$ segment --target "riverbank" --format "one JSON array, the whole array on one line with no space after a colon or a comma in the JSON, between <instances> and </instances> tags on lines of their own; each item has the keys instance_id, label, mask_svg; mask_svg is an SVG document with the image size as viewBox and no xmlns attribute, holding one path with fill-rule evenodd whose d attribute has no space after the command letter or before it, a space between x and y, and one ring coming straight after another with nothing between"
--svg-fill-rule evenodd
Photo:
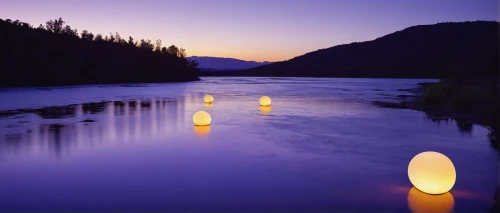
<instances>
[{"instance_id":1,"label":"riverbank","mask_svg":"<svg viewBox=\"0 0 500 213\"><path fill-rule=\"evenodd\" d=\"M373 102L375 105L388 108L409 109L421 111L425 112L430 119L437 122L452 119L461 125L468 126L475 124L487 127L490 131L489 136L492 147L500 151L499 147L500 129L499 97L499 91L498 80L494 78L487 79L453 80L442 80L436 83L419 83L415 89L406 90L412 94L398 96L399 102Z\"/></svg>"}]
</instances>

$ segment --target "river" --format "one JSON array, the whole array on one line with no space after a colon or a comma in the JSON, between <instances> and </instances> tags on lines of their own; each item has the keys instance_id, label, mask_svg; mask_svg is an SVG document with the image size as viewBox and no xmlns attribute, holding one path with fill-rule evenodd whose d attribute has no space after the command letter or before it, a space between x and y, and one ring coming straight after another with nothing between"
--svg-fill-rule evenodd
<instances>
[{"instance_id":1,"label":"river","mask_svg":"<svg viewBox=\"0 0 500 213\"><path fill-rule=\"evenodd\" d=\"M213 211L329 211L452 212L487 212L494 204L493 194L499 185L497 152L489 146L486 128L474 125L464 128L452 120L438 122L428 119L424 113L405 109L393 109L374 106L371 101L394 101L398 95L405 95L420 82L432 82L437 80L393 79L204 77L201 81L185 83L112 85L0 89L0 96L0 160L0 211L17 211L96 210L103 211L126 210ZM454 163L457 173L457 181L449 196L432 196L413 190L407 174L408 163L417 154L424 151L436 151L447 155ZM199 110L207 111L212 117L211 127L194 127L192 115ZM258 101L263 94L272 97L271 108L260 107ZM203 104L204 94L211 94L215 100L213 104Z\"/></svg>"}]
</instances>

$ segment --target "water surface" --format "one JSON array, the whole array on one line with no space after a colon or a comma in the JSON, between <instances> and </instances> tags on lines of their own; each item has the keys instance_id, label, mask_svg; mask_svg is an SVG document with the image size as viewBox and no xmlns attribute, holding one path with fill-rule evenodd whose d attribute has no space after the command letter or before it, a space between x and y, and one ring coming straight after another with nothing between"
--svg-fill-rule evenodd
<instances>
[{"instance_id":1,"label":"water surface","mask_svg":"<svg viewBox=\"0 0 500 213\"><path fill-rule=\"evenodd\" d=\"M394 100L399 95L405 95L418 83L436 80L380 79L259 78L239 78L205 77L200 82L159 84L106 85L10 89L0 90L0 111L6 112L0 120L0 211L107 210L235 211L381 211L402 212L435 211L441 212L488 211L494 204L493 196L499 184L497 154L489 145L487 136L488 130L480 126L461 127L454 121L432 122L423 112L375 107L371 102ZM407 166L413 156L424 151L437 151L446 155L454 162L457 172L457 182L449 195L430 196L413 189L407 175ZM212 123L210 127L193 127L192 116L198 109L211 113ZM258 100L263 94L272 97L272 107L259 107ZM210 105L203 103L204 94L212 94L216 101Z\"/></svg>"}]
</instances>

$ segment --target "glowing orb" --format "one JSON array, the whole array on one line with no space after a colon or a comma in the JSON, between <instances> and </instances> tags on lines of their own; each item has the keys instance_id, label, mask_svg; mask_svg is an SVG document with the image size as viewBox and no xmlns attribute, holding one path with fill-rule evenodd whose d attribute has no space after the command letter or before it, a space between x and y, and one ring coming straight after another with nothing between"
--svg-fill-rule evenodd
<instances>
[{"instance_id":1,"label":"glowing orb","mask_svg":"<svg viewBox=\"0 0 500 213\"><path fill-rule=\"evenodd\" d=\"M205 95L204 97L204 101L207 103L212 103L214 100L213 96L209 95Z\"/></svg>"},{"instance_id":2,"label":"glowing orb","mask_svg":"<svg viewBox=\"0 0 500 213\"><path fill-rule=\"evenodd\" d=\"M211 121L211 117L210 114L204 111L199 111L194 114L193 119L194 124L198 126L204 126L209 125Z\"/></svg>"},{"instance_id":3,"label":"glowing orb","mask_svg":"<svg viewBox=\"0 0 500 213\"><path fill-rule=\"evenodd\" d=\"M213 107L213 103L205 103L204 106L208 108L212 108Z\"/></svg>"},{"instance_id":4,"label":"glowing orb","mask_svg":"<svg viewBox=\"0 0 500 213\"><path fill-rule=\"evenodd\" d=\"M420 191L413 186L408 193L408 207L415 213L445 213L452 212L454 205L454 199L453 195L449 192L443 194L437 195L431 195L424 193Z\"/></svg>"},{"instance_id":5,"label":"glowing orb","mask_svg":"<svg viewBox=\"0 0 500 213\"><path fill-rule=\"evenodd\" d=\"M262 96L259 101L260 105L263 106L269 106L271 105L271 101L270 97L266 96Z\"/></svg>"},{"instance_id":6,"label":"glowing orb","mask_svg":"<svg viewBox=\"0 0 500 213\"><path fill-rule=\"evenodd\" d=\"M451 160L446 156L442 154L437 152L427 151L428 152L423 152L415 156L410 162L408 166L408 175L411 182L417 189L423 192L430 194L442 194L447 192L454 186L456 179L456 171L454 166Z\"/></svg>"},{"instance_id":7,"label":"glowing orb","mask_svg":"<svg viewBox=\"0 0 500 213\"><path fill-rule=\"evenodd\" d=\"M271 110L271 106L260 106L260 109L261 113L265 114L269 114Z\"/></svg>"},{"instance_id":8,"label":"glowing orb","mask_svg":"<svg viewBox=\"0 0 500 213\"><path fill-rule=\"evenodd\" d=\"M194 133L197 135L203 136L204 135L208 135L210 132L211 127L209 126L194 126Z\"/></svg>"}]
</instances>

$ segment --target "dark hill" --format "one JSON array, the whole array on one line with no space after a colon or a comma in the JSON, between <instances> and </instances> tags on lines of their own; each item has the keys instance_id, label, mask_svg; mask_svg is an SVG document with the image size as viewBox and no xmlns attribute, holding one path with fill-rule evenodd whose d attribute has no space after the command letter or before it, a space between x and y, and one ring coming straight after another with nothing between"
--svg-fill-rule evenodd
<instances>
[{"instance_id":1,"label":"dark hill","mask_svg":"<svg viewBox=\"0 0 500 213\"><path fill-rule=\"evenodd\" d=\"M161 48L161 41L157 40L154 44L149 40L134 41L131 36L126 40L121 38L118 33L104 36L99 34L95 35L86 31L82 31L81 36L68 25L64 26L62 19L47 22L45 26L41 25L37 28L23 22L0 19L0 87L35 86L48 86L90 84L130 83L163 82L174 82L198 80L199 71L196 67L196 62L187 62L184 49L173 46Z\"/></svg>"},{"instance_id":2,"label":"dark hill","mask_svg":"<svg viewBox=\"0 0 500 213\"><path fill-rule=\"evenodd\" d=\"M187 58L190 60L195 60L199 63L199 67L204 69L214 71L218 70L222 71L237 70L247 69L256 67L269 64L272 62L264 62L248 61L232 58L213 57L207 56L192 56Z\"/></svg>"},{"instance_id":3,"label":"dark hill","mask_svg":"<svg viewBox=\"0 0 500 213\"><path fill-rule=\"evenodd\" d=\"M340 45L315 51L289 60L240 71L225 73L226 75L247 76L285 76L308 77L373 77L396 78L437 78L464 75L494 75L498 73L499 48L498 44L499 34L499 23L491 21L474 21L476 22L442 23L431 25L414 26L379 38L371 41Z\"/></svg>"}]
</instances>

